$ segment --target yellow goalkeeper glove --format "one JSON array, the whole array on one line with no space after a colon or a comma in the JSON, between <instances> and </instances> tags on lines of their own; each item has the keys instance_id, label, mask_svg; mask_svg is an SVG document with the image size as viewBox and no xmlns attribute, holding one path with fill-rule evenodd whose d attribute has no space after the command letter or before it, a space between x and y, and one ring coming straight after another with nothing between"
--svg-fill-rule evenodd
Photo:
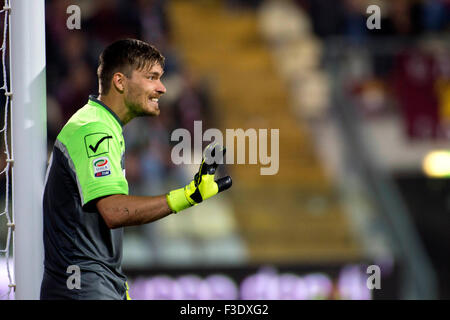
<instances>
[{"instance_id":1,"label":"yellow goalkeeper glove","mask_svg":"<svg viewBox=\"0 0 450 320\"><path fill-rule=\"evenodd\" d=\"M215 143L209 145L205 148L199 170L195 175L194 179L187 185L183 188L177 189L172 191L166 196L169 207L176 213L189 207L196 205L209 198L231 187L232 183L232 180L230 176L214 180L214 176L218 165L215 158L216 154L223 159L226 149Z\"/></svg>"}]
</instances>

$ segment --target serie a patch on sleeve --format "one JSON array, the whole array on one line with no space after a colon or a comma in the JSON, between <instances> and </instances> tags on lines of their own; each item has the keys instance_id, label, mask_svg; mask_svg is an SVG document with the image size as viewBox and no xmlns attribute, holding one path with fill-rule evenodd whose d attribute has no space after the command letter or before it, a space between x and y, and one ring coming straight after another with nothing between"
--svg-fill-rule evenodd
<instances>
[{"instance_id":1,"label":"serie a patch on sleeve","mask_svg":"<svg viewBox=\"0 0 450 320\"><path fill-rule=\"evenodd\" d=\"M106 176L111 174L111 169L108 157L100 157L93 160L93 165L94 177L101 177Z\"/></svg>"}]
</instances>

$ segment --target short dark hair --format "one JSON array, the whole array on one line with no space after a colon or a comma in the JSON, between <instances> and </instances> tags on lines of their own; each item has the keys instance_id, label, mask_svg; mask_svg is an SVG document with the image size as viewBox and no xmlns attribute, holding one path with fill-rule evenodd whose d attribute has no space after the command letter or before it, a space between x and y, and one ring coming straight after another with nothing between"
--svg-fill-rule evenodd
<instances>
[{"instance_id":1,"label":"short dark hair","mask_svg":"<svg viewBox=\"0 0 450 320\"><path fill-rule=\"evenodd\" d=\"M115 72L123 72L127 77L131 77L132 70L141 70L147 67L150 68L157 63L163 68L165 59L163 55L152 45L143 41L135 39L123 39L114 42L104 49L99 58L99 65L97 72L100 87L99 90L101 94L107 94L110 89L112 79Z\"/></svg>"}]
</instances>

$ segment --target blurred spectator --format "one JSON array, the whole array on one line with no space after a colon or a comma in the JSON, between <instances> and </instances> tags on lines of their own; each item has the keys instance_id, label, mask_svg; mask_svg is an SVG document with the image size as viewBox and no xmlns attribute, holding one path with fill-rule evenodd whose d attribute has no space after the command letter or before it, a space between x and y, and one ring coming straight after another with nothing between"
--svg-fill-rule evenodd
<instances>
[{"instance_id":1,"label":"blurred spectator","mask_svg":"<svg viewBox=\"0 0 450 320\"><path fill-rule=\"evenodd\" d=\"M185 68L181 78L183 79L181 91L178 98L174 103L174 108L175 118L177 122L176 127L187 128L193 137L194 131L194 121L207 120L202 124L205 131L211 124L209 123L212 116L210 109L210 102L205 83L201 83L192 70Z\"/></svg>"},{"instance_id":2,"label":"blurred spectator","mask_svg":"<svg viewBox=\"0 0 450 320\"><path fill-rule=\"evenodd\" d=\"M408 137L413 138L437 138L439 122L438 115L438 108L435 90L435 82L437 78L435 61L430 55L418 50L411 50L401 54L397 57L393 74L393 79L394 89L399 101L401 111L404 117Z\"/></svg>"},{"instance_id":3,"label":"blurred spectator","mask_svg":"<svg viewBox=\"0 0 450 320\"><path fill-rule=\"evenodd\" d=\"M366 21L367 17L365 15L366 6L365 3L359 0L345 0L344 3L344 8L345 10L343 30L351 42L359 43L365 40L368 32L366 25Z\"/></svg>"},{"instance_id":4,"label":"blurred spectator","mask_svg":"<svg viewBox=\"0 0 450 320\"><path fill-rule=\"evenodd\" d=\"M320 37L326 37L343 33L343 22L345 13L342 5L342 1L333 1L333 7L330 11L330 2L325 0L309 0L307 1L302 1L303 6L304 6L308 9L312 19L313 27L314 32Z\"/></svg>"},{"instance_id":5,"label":"blurred spectator","mask_svg":"<svg viewBox=\"0 0 450 320\"><path fill-rule=\"evenodd\" d=\"M423 24L426 30L432 32L442 30L449 25L450 17L450 2L445 0L429 0L423 2L423 13L422 18Z\"/></svg>"},{"instance_id":6,"label":"blurred spectator","mask_svg":"<svg viewBox=\"0 0 450 320\"><path fill-rule=\"evenodd\" d=\"M349 84L349 91L357 107L367 115L372 115L388 109L396 104L405 124L405 135L412 139L431 139L450 137L450 96L449 73L449 49L443 40L437 42L438 50L430 50L437 45L429 42L425 46L417 40L431 34L438 35L448 31L450 18L450 0L404 0L388 1L338 0L331 3L323 0L292 0L310 15L314 32L328 44L339 38L339 54L344 53L341 57L353 57L346 61L345 81ZM381 14L381 29L369 30L366 25L368 16L366 12L368 5L379 5ZM365 61L367 71L355 78L352 74L355 58Z\"/></svg>"},{"instance_id":7,"label":"blurred spectator","mask_svg":"<svg viewBox=\"0 0 450 320\"><path fill-rule=\"evenodd\" d=\"M97 0L95 3L95 10L92 16L86 21L84 29L89 30L89 34L93 35L99 46L103 47L118 39L132 37L137 38L141 38L141 26L138 15L136 6L123 1L113 0Z\"/></svg>"},{"instance_id":8,"label":"blurred spectator","mask_svg":"<svg viewBox=\"0 0 450 320\"><path fill-rule=\"evenodd\" d=\"M91 68L83 61L79 61L68 65L68 75L61 82L57 89L56 96L59 104L62 108L62 110L64 121L66 121L82 106L86 104L87 98L93 91L94 93L97 85L94 81L95 77L95 74Z\"/></svg>"},{"instance_id":9,"label":"blurred spectator","mask_svg":"<svg viewBox=\"0 0 450 320\"><path fill-rule=\"evenodd\" d=\"M164 52L167 44L165 43L171 39L167 39L169 32L169 24L167 20L166 9L167 2L160 0L138 0L137 5L139 9L139 17L142 24L142 40L146 41L153 44L157 47Z\"/></svg>"},{"instance_id":10,"label":"blurred spectator","mask_svg":"<svg viewBox=\"0 0 450 320\"><path fill-rule=\"evenodd\" d=\"M309 12L313 23L315 33L320 37L326 37L338 35L346 35L352 40L361 39L365 34L378 35L385 35L414 36L429 32L438 32L448 30L450 18L450 2L446 0L432 0L428 1L404 0L389 1L381 0L374 1L352 0L338 0L331 3L325 0L294 0L297 4ZM367 7L372 4L380 5L381 11L381 29L369 30L366 27L366 20L368 16L366 12Z\"/></svg>"}]
</instances>

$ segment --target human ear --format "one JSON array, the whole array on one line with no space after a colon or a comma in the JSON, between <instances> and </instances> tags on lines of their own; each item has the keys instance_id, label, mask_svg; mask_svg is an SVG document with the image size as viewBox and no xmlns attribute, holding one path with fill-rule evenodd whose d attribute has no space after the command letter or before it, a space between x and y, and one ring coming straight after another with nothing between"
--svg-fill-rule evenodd
<instances>
[{"instance_id":1,"label":"human ear","mask_svg":"<svg viewBox=\"0 0 450 320\"><path fill-rule=\"evenodd\" d=\"M125 76L123 73L117 72L113 74L113 76L112 81L114 86L119 92L123 92L125 87Z\"/></svg>"}]
</instances>

